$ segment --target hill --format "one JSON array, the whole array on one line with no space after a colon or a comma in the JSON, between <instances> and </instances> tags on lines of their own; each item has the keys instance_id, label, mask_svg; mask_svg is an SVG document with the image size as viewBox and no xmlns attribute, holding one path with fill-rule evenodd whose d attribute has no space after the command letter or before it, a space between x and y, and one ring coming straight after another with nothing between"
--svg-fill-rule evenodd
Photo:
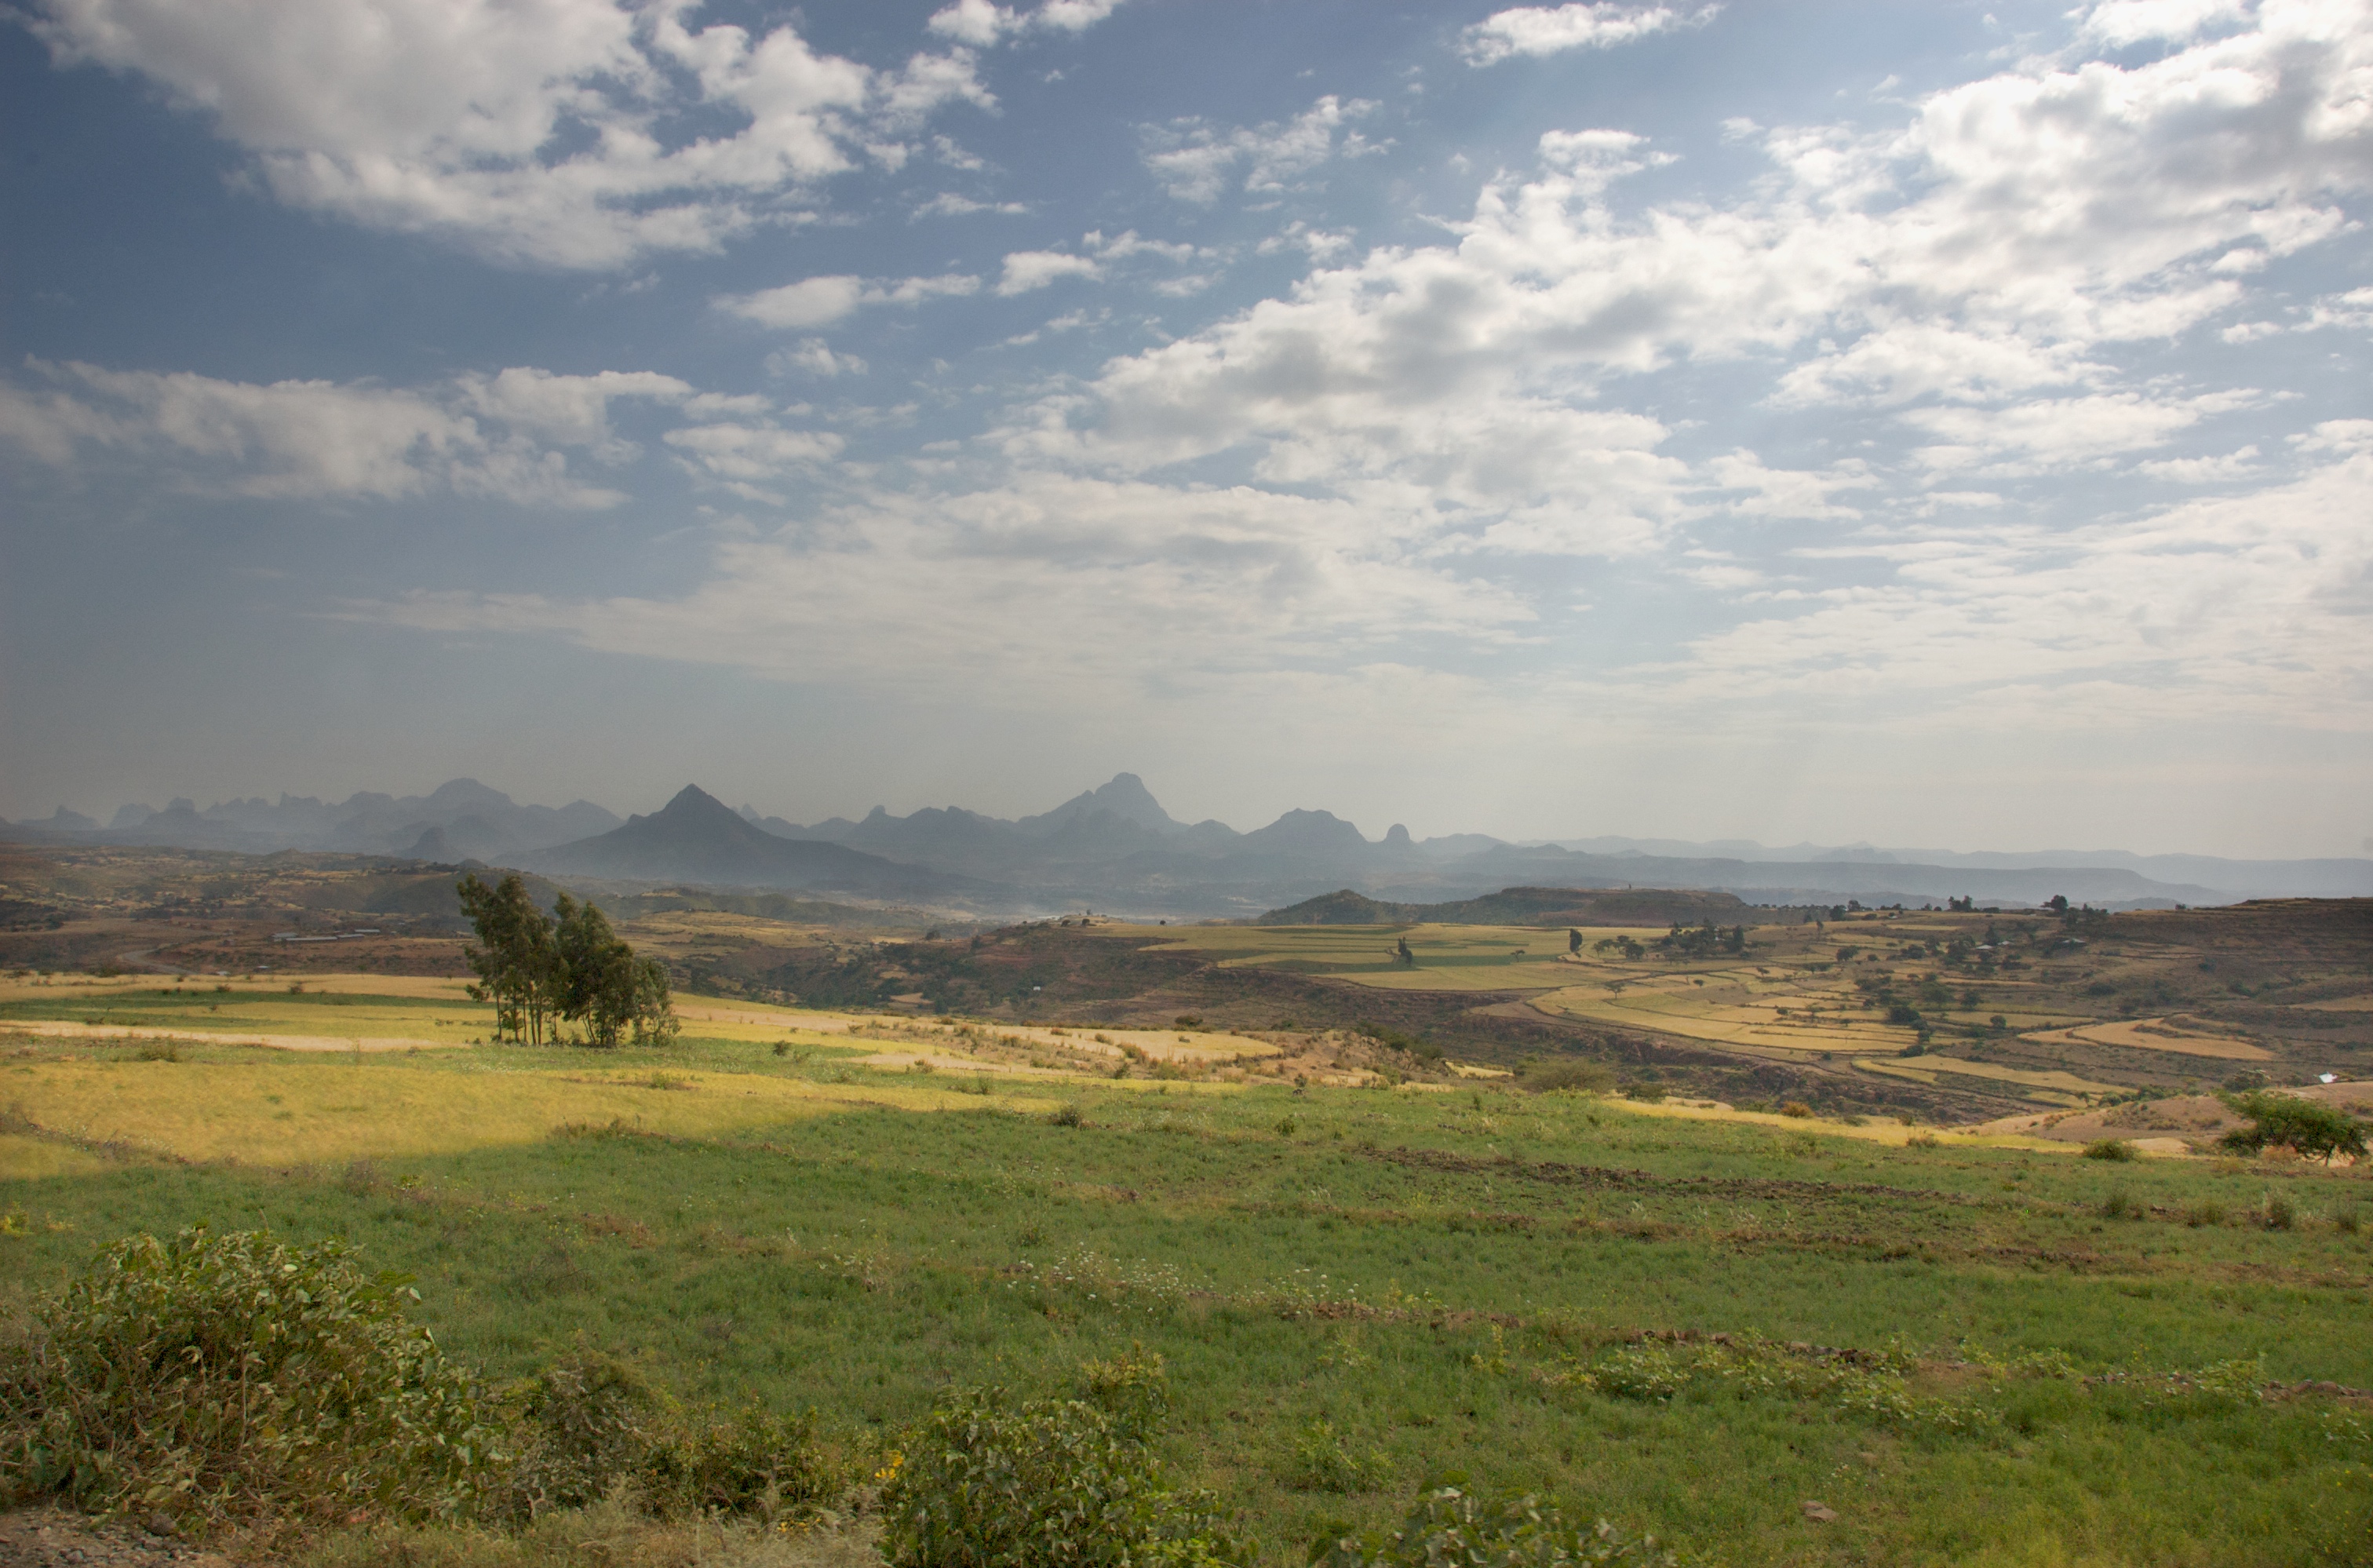
<instances>
[{"instance_id":1,"label":"hill","mask_svg":"<svg viewBox=\"0 0 2373 1568\"><path fill-rule=\"evenodd\" d=\"M1755 918L1744 902L1731 894L1684 889L1642 888L1606 889L1511 887L1476 898L1432 904L1379 901L1348 888L1260 915L1254 923L1265 926L1419 923L1550 926L1695 924L1710 919L1719 923L1738 923Z\"/></svg>"},{"instance_id":2,"label":"hill","mask_svg":"<svg viewBox=\"0 0 2373 1568\"><path fill-rule=\"evenodd\" d=\"M818 889L875 896L922 896L957 892L976 885L967 879L894 861L841 845L781 837L754 825L698 787L687 784L660 812L631 817L617 829L522 857L527 867L548 875L792 890Z\"/></svg>"}]
</instances>

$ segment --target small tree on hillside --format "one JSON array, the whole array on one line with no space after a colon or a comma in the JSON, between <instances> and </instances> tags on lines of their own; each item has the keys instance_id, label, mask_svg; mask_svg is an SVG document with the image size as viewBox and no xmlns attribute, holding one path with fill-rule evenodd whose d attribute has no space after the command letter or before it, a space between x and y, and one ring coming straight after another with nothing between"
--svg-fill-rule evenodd
<instances>
[{"instance_id":1,"label":"small tree on hillside","mask_svg":"<svg viewBox=\"0 0 2373 1568\"><path fill-rule=\"evenodd\" d=\"M664 968L657 960L637 958L629 944L617 936L600 908L590 902L579 904L564 892L556 904L554 944L563 982L558 1009L561 1017L584 1024L589 1043L613 1048L630 1029L638 1044L655 1038L672 1038L676 1029Z\"/></svg>"},{"instance_id":2,"label":"small tree on hillside","mask_svg":"<svg viewBox=\"0 0 2373 1568\"><path fill-rule=\"evenodd\" d=\"M541 1044L557 978L552 924L526 890L522 880L515 872L491 888L473 873L463 876L456 889L463 911L472 921L478 941L464 954L480 982L469 988L473 999L492 1001L497 1010L497 1032L532 1044Z\"/></svg>"},{"instance_id":3,"label":"small tree on hillside","mask_svg":"<svg viewBox=\"0 0 2373 1568\"><path fill-rule=\"evenodd\" d=\"M2368 1151L2364 1129L2350 1114L2335 1106L2294 1095L2262 1091L2221 1096L2227 1106L2251 1121L2251 1126L2227 1133L2220 1141L2227 1148L2254 1154L2270 1146L2286 1146L2304 1157L2319 1157L2327 1164L2341 1153L2361 1160Z\"/></svg>"},{"instance_id":4,"label":"small tree on hillside","mask_svg":"<svg viewBox=\"0 0 2373 1568\"><path fill-rule=\"evenodd\" d=\"M1582 951L1584 942L1583 932L1578 929L1569 929L1569 954L1578 955Z\"/></svg>"},{"instance_id":5,"label":"small tree on hillside","mask_svg":"<svg viewBox=\"0 0 2373 1568\"><path fill-rule=\"evenodd\" d=\"M678 1029L663 965L637 956L598 907L561 893L552 916L538 908L515 872L492 888L472 874L458 885L462 905L476 929L477 943L468 951L469 963L481 978L470 994L497 1005L498 1032L534 1045L544 1042L548 1020L582 1024L587 1043L614 1047L629 1030L637 1043L673 1038Z\"/></svg>"}]
</instances>

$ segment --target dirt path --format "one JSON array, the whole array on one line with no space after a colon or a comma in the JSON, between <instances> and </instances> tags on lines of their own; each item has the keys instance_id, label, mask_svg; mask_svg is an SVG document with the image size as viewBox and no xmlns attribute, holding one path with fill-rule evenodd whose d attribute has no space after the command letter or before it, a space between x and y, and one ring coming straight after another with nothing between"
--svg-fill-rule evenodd
<instances>
[{"instance_id":1,"label":"dirt path","mask_svg":"<svg viewBox=\"0 0 2373 1568\"><path fill-rule=\"evenodd\" d=\"M160 1029L135 1025L94 1024L73 1022L31 1020L6 1024L9 1032L60 1038L168 1040L187 1043L237 1045L306 1052L375 1052L463 1048L458 1042L399 1037L347 1037Z\"/></svg>"},{"instance_id":2,"label":"dirt path","mask_svg":"<svg viewBox=\"0 0 2373 1568\"><path fill-rule=\"evenodd\" d=\"M101 1527L89 1518L56 1509L37 1509L0 1515L0 1568L158 1568L164 1564L181 1564L191 1568L232 1568L227 1558L192 1546L169 1534L158 1534L127 1521Z\"/></svg>"}]
</instances>

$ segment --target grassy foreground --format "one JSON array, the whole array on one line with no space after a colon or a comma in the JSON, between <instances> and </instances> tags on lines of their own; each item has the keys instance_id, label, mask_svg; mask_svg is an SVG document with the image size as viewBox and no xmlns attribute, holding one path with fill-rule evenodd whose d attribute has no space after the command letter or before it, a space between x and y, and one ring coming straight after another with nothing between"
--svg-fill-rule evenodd
<instances>
[{"instance_id":1,"label":"grassy foreground","mask_svg":"<svg viewBox=\"0 0 2373 1568\"><path fill-rule=\"evenodd\" d=\"M1322 1533L1393 1517L1432 1473L1542 1489L1723 1563L2282 1564L2373 1561L2373 1257L2368 1173L2268 1162L2098 1162L2030 1149L1890 1143L1837 1129L1649 1116L1601 1099L1479 1086L1450 1093L1048 1075L991 1079L868 1066L882 1042L726 1011L665 1056L480 1047L363 1053L20 1035L0 1044L0 1312L17 1319L107 1240L196 1223L355 1241L371 1261L418 1275L422 1316L450 1351L503 1377L584 1343L632 1355L684 1397L813 1408L854 1447L884 1449L950 1387L990 1381L1042 1387L1135 1343L1165 1357L1177 1404L1163 1446L1183 1479L1215 1489L1281 1564ZM356 994L348 1004L286 997L277 1025L311 1036L329 1009L424 1014L427 1032L479 1033L453 998Z\"/></svg>"}]
</instances>

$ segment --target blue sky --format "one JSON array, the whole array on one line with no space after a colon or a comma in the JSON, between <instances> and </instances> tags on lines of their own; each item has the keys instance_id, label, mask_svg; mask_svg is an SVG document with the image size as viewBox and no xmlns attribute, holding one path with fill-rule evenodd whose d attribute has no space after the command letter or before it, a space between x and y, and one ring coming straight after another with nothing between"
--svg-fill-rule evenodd
<instances>
[{"instance_id":1,"label":"blue sky","mask_svg":"<svg viewBox=\"0 0 2373 1568\"><path fill-rule=\"evenodd\" d=\"M1061 0L780 6L625 0L32 0L1 29L1 812L427 786L471 773L524 798L649 810L686 779L795 818L950 802L1020 813L1132 768L1180 815L1254 825L1296 805L1414 829L2314 855L2373 848L2373 8L2335 0L2106 0L2106 4L1390 6L1275 0Z\"/></svg>"}]
</instances>

